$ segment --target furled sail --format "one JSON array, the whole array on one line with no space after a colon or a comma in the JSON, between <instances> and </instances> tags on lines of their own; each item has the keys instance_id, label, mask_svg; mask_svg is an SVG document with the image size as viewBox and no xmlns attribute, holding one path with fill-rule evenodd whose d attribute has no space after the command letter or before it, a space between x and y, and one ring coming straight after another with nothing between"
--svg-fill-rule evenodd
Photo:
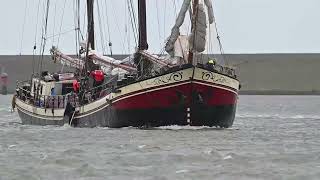
<instances>
[{"instance_id":1,"label":"furled sail","mask_svg":"<svg viewBox=\"0 0 320 180\"><path fill-rule=\"evenodd\" d=\"M189 39L190 49L192 49L197 52L203 52L205 49L206 43L207 25L207 19L203 4L200 4L196 7L198 8L197 13L198 11L197 15L195 27L195 31L190 35Z\"/></svg>"},{"instance_id":2,"label":"furled sail","mask_svg":"<svg viewBox=\"0 0 320 180\"><path fill-rule=\"evenodd\" d=\"M180 11L175 24L171 31L171 34L167 43L166 44L165 48L166 52L167 52L172 56L174 56L174 45L180 34L180 30L179 29L182 25L184 21L186 13L188 10L190 6L191 0L184 0L183 4Z\"/></svg>"},{"instance_id":3,"label":"furled sail","mask_svg":"<svg viewBox=\"0 0 320 180\"><path fill-rule=\"evenodd\" d=\"M214 19L213 8L211 0L204 0L205 5L207 6L207 10L209 19L209 23L212 24L214 23Z\"/></svg>"},{"instance_id":4,"label":"furled sail","mask_svg":"<svg viewBox=\"0 0 320 180\"><path fill-rule=\"evenodd\" d=\"M203 52L205 49L206 42L207 26L207 15L205 10L205 6L206 6L208 15L208 20L211 25L214 21L213 8L211 0L203 0L204 2L205 3L201 3L196 7L198 8L197 12L198 12L197 16L196 23L195 35L191 34L189 38L190 48L196 51L197 52ZM175 24L171 31L171 34L166 44L165 49L172 57L176 55L177 51L176 49L177 45L176 41L177 41L180 34L179 28L181 27L185 18L187 12L190 8L191 0L184 0L183 4L180 11Z\"/></svg>"}]
</instances>

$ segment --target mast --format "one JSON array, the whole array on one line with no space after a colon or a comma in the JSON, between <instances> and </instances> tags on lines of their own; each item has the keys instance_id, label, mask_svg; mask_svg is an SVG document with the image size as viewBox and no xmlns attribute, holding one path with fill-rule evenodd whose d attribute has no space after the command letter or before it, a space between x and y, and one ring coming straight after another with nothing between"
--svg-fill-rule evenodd
<instances>
[{"instance_id":1,"label":"mast","mask_svg":"<svg viewBox=\"0 0 320 180\"><path fill-rule=\"evenodd\" d=\"M147 36L146 16L146 0L138 0L138 4L139 26L139 50L146 50L148 49Z\"/></svg>"},{"instance_id":2,"label":"mast","mask_svg":"<svg viewBox=\"0 0 320 180\"><path fill-rule=\"evenodd\" d=\"M95 50L94 35L94 15L93 11L94 7L94 0L87 0L87 11L88 27L88 46L89 44L88 48L92 47L91 48L91 50Z\"/></svg>"},{"instance_id":3,"label":"mast","mask_svg":"<svg viewBox=\"0 0 320 180\"><path fill-rule=\"evenodd\" d=\"M196 30L196 23L198 10L199 0L193 0L193 5L192 10L193 8L192 17L192 29L193 39L193 43L195 43L195 40L194 42L196 35L195 36ZM189 64L193 64L194 54L193 52L194 44L190 46L193 48L190 48L189 53L188 62Z\"/></svg>"},{"instance_id":4,"label":"mast","mask_svg":"<svg viewBox=\"0 0 320 180\"><path fill-rule=\"evenodd\" d=\"M135 55L134 62L137 66L138 74L141 78L146 77L151 74L152 64L151 62L146 59L148 57L145 57L139 52L148 49L147 36L146 16L146 0L138 0L138 5L139 33L139 40L138 51Z\"/></svg>"},{"instance_id":5,"label":"mast","mask_svg":"<svg viewBox=\"0 0 320 180\"><path fill-rule=\"evenodd\" d=\"M86 52L85 71L85 72L90 71L90 72L97 69L98 67L98 66L94 64L92 59L89 55L89 51L91 50L95 50L95 44L94 25L94 0L87 0L87 21L88 19L87 26L88 36Z\"/></svg>"}]
</instances>

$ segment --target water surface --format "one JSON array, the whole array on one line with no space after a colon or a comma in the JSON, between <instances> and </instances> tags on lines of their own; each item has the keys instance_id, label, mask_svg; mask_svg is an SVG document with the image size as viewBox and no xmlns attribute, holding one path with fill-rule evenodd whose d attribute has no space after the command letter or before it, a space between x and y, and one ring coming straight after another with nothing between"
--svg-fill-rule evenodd
<instances>
[{"instance_id":1,"label":"water surface","mask_svg":"<svg viewBox=\"0 0 320 180\"><path fill-rule=\"evenodd\" d=\"M241 96L234 126L230 129L221 129L202 127L183 127L177 126L163 127L147 130L132 128L113 129L105 128L79 129L79 128L47 126L46 127L21 125L17 113L10 113L11 96L0 96L0 180L14 179L33 180L37 179L56 180L73 179L77 180L132 179L259 179L320 179L320 136L319 132L320 112L320 97L316 96Z\"/></svg>"}]
</instances>

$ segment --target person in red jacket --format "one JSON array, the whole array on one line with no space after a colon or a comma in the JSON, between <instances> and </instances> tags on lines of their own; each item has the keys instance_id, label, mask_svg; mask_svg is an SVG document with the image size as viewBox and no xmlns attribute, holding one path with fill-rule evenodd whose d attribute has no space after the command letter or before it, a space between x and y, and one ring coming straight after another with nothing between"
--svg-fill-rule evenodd
<instances>
[{"instance_id":1,"label":"person in red jacket","mask_svg":"<svg viewBox=\"0 0 320 180\"><path fill-rule=\"evenodd\" d=\"M100 93L102 89L101 85L103 85L104 79L104 72L102 70L98 69L99 70L95 70L90 73L90 75L93 79L94 80L93 85L93 86L95 89L94 94L95 92L95 96L96 98L99 97L99 93Z\"/></svg>"},{"instance_id":2,"label":"person in red jacket","mask_svg":"<svg viewBox=\"0 0 320 180\"><path fill-rule=\"evenodd\" d=\"M77 80L73 80L73 89L75 93L78 93L80 88L80 85L78 81Z\"/></svg>"}]
</instances>

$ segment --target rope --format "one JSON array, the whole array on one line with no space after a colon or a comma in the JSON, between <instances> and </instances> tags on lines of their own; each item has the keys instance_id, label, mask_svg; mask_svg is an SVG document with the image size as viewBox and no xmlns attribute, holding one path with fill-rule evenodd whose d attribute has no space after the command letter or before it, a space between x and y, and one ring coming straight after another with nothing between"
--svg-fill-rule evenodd
<instances>
[{"instance_id":1,"label":"rope","mask_svg":"<svg viewBox=\"0 0 320 180\"><path fill-rule=\"evenodd\" d=\"M65 9L66 3L67 0L65 0L64 3L62 15L61 19L60 28L58 40L57 45L58 47L60 40L60 36L61 38L60 33L61 35L63 21Z\"/></svg>"},{"instance_id":2,"label":"rope","mask_svg":"<svg viewBox=\"0 0 320 180\"><path fill-rule=\"evenodd\" d=\"M75 53L78 58L79 56L79 43L80 39L79 30L80 26L79 28L80 20L79 16L80 8L80 2L79 0L75 0L74 7L74 18L75 30L74 28L75 34L75 47L76 53Z\"/></svg>"},{"instance_id":3,"label":"rope","mask_svg":"<svg viewBox=\"0 0 320 180\"><path fill-rule=\"evenodd\" d=\"M23 25L21 35L20 50L20 56L22 52L23 39L24 39L25 26L27 13L28 1L29 0L26 0L25 5L24 14Z\"/></svg>"},{"instance_id":4,"label":"rope","mask_svg":"<svg viewBox=\"0 0 320 180\"><path fill-rule=\"evenodd\" d=\"M106 51L105 52L104 39L104 34L102 26L102 22L101 18L100 9L99 1L97 1L98 17L99 27L100 31L101 45L103 52L104 55Z\"/></svg>"},{"instance_id":5,"label":"rope","mask_svg":"<svg viewBox=\"0 0 320 180\"><path fill-rule=\"evenodd\" d=\"M159 8L158 1L156 1L156 5L157 15L158 31L159 40L163 38L161 38L160 25L159 14L159 10L158 6ZM160 45L161 47L161 42Z\"/></svg>"},{"instance_id":6,"label":"rope","mask_svg":"<svg viewBox=\"0 0 320 180\"><path fill-rule=\"evenodd\" d=\"M55 34L56 18L56 11L57 1L55 2L54 13L54 18L53 23L54 21L53 28L53 36ZM52 42L52 46L53 46L55 41L54 36L53 38Z\"/></svg>"},{"instance_id":7,"label":"rope","mask_svg":"<svg viewBox=\"0 0 320 180\"><path fill-rule=\"evenodd\" d=\"M41 57L39 58L41 58L39 71L43 70L42 69L43 61L44 57L44 53L46 44L46 39L47 33L48 21L50 6L50 0L47 0L46 7L46 13L44 27L42 34L42 44L41 42L42 48Z\"/></svg>"},{"instance_id":8,"label":"rope","mask_svg":"<svg viewBox=\"0 0 320 180\"><path fill-rule=\"evenodd\" d=\"M134 11L133 7L132 0L127 0L129 13L130 15L131 24L134 35L134 39L135 39L136 46L138 46L138 33L139 35L137 28L137 23L135 17L136 17Z\"/></svg>"},{"instance_id":9,"label":"rope","mask_svg":"<svg viewBox=\"0 0 320 180\"><path fill-rule=\"evenodd\" d=\"M107 31L109 44L112 43L111 38L110 28L109 21L108 8L106 0L104 1L105 3L105 7L106 11L105 9L106 16L104 17L106 17ZM110 46L110 53L112 56L112 46ZM104 25L104 29L106 33L105 27Z\"/></svg>"},{"instance_id":10,"label":"rope","mask_svg":"<svg viewBox=\"0 0 320 180\"><path fill-rule=\"evenodd\" d=\"M74 29L67 30L63 32L49 36L47 36L46 40L47 38L47 40L55 37L58 36L64 35L68 33L72 32L76 30L78 30L78 28L72 28Z\"/></svg>"},{"instance_id":11,"label":"rope","mask_svg":"<svg viewBox=\"0 0 320 180\"><path fill-rule=\"evenodd\" d=\"M118 21L115 21L115 23L119 33L120 33L120 37L124 37L121 32L123 31L120 30L119 23ZM122 45L122 52L124 55L125 47L125 43L124 39L121 38L122 42L121 41ZM117 19L116 13L115 12L115 8L111 8L112 10L113 18L116 19ZM111 5L113 2L115 1L111 1Z\"/></svg>"},{"instance_id":12,"label":"rope","mask_svg":"<svg viewBox=\"0 0 320 180\"><path fill-rule=\"evenodd\" d=\"M216 34L219 45L219 49L222 56L222 58L225 62L227 66L229 63L228 59L224 56L224 51L221 40L218 30L215 16L215 14L213 11L214 28L215 27Z\"/></svg>"}]
</instances>

